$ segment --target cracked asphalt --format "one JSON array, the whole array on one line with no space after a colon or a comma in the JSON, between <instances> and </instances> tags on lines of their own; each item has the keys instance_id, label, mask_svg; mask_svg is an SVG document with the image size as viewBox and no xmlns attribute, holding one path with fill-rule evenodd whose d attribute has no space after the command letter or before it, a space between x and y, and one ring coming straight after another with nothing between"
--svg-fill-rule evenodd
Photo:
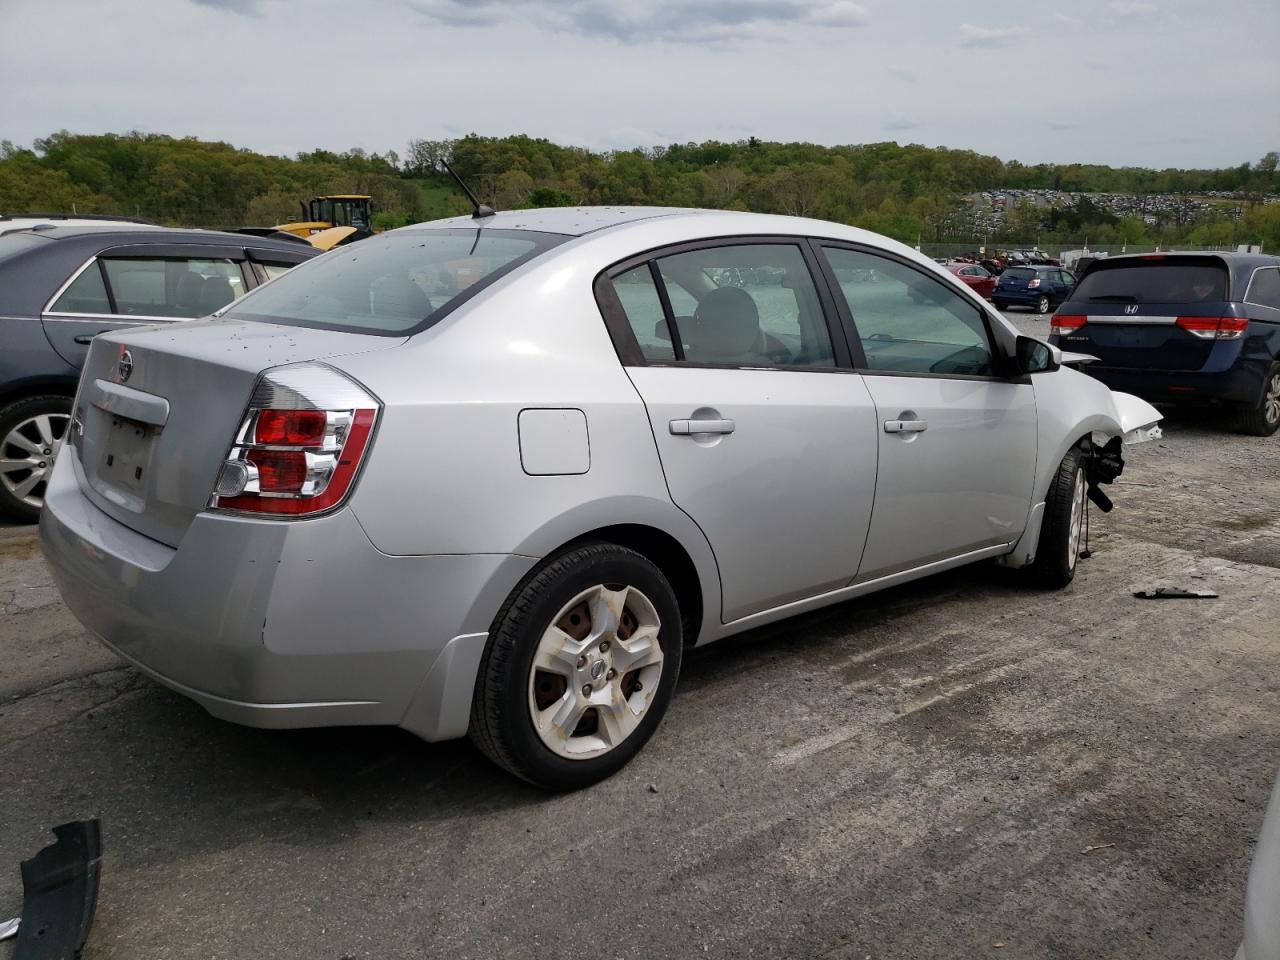
<instances>
[{"instance_id":1,"label":"cracked asphalt","mask_svg":"<svg viewBox=\"0 0 1280 960\"><path fill-rule=\"evenodd\" d=\"M86 958L687 957L956 958L1229 958L1240 936L1244 880L1280 752L1280 442L1226 434L1210 416L1179 414L1166 422L1166 439L1131 449L1110 516L1092 512L1092 556L1066 591L1041 594L990 566L957 571L750 633L689 655L675 701L662 729L632 765L608 782L574 795L545 795L491 768L465 741L428 746L396 730L254 731L218 721L124 665L85 635L53 591L32 528L0 527L0 919L20 912L18 862L51 840L50 826L76 817L101 816L105 851L101 893ZM1220 600L1138 601L1132 591L1162 584L1215 589ZM1018 324L1043 336L1043 322L1018 313Z\"/></svg>"}]
</instances>

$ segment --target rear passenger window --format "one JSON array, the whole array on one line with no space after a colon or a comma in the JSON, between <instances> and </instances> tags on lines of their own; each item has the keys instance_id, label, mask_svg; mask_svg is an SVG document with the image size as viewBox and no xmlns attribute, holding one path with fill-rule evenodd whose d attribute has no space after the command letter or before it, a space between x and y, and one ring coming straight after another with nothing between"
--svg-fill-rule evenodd
<instances>
[{"instance_id":1,"label":"rear passenger window","mask_svg":"<svg viewBox=\"0 0 1280 960\"><path fill-rule=\"evenodd\" d=\"M237 299L245 292L238 263L228 260L190 259L108 258L103 260L118 314L153 317L194 318L208 315Z\"/></svg>"},{"instance_id":2,"label":"rear passenger window","mask_svg":"<svg viewBox=\"0 0 1280 960\"><path fill-rule=\"evenodd\" d=\"M985 323L979 309L948 287L902 263L871 254L839 248L823 248L845 299L865 353L868 370L928 374L993 375L992 353Z\"/></svg>"},{"instance_id":3,"label":"rear passenger window","mask_svg":"<svg viewBox=\"0 0 1280 960\"><path fill-rule=\"evenodd\" d=\"M669 361L675 359L671 338L662 304L648 264L643 264L613 278L614 288L645 359L656 361Z\"/></svg>"},{"instance_id":4,"label":"rear passenger window","mask_svg":"<svg viewBox=\"0 0 1280 960\"><path fill-rule=\"evenodd\" d=\"M262 263L259 265L263 268L268 280L272 280L288 271L294 265L290 264Z\"/></svg>"},{"instance_id":5,"label":"rear passenger window","mask_svg":"<svg viewBox=\"0 0 1280 960\"><path fill-rule=\"evenodd\" d=\"M1247 302L1261 305L1280 310L1280 267L1256 269L1249 285L1246 298Z\"/></svg>"},{"instance_id":6,"label":"rear passenger window","mask_svg":"<svg viewBox=\"0 0 1280 960\"><path fill-rule=\"evenodd\" d=\"M72 313L109 314L111 309L107 293L98 262L94 261L84 269L79 274L50 307L50 312Z\"/></svg>"},{"instance_id":7,"label":"rear passenger window","mask_svg":"<svg viewBox=\"0 0 1280 960\"><path fill-rule=\"evenodd\" d=\"M713 247L664 257L655 260L672 314L668 319L647 263L613 277L614 286L645 359L739 366L784 366L833 367L835 363L830 334L811 274L800 248L792 244L758 244Z\"/></svg>"}]
</instances>

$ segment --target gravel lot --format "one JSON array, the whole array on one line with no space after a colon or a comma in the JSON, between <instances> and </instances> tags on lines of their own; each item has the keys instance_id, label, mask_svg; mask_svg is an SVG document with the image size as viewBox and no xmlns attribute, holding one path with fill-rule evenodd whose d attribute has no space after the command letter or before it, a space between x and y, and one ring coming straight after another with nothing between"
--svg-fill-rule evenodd
<instances>
[{"instance_id":1,"label":"gravel lot","mask_svg":"<svg viewBox=\"0 0 1280 960\"><path fill-rule=\"evenodd\" d=\"M87 958L394 957L808 957L1229 958L1239 937L1245 875L1280 751L1280 441L1232 436L1207 417L1179 415L1167 422L1165 440L1132 449L1111 516L1093 512L1093 556L1067 591L1039 594L991 567L962 570L751 633L689 656L676 700L662 729L633 765L607 783L575 795L548 796L501 775L463 742L429 746L395 730L254 731L225 724L134 672L87 638L56 597L31 528L0 527L0 919L21 911L17 863L50 840L49 826L75 817L101 816L107 857ZM1131 591L1160 584L1215 588L1221 600L1146 602ZM1019 326L1044 336L1048 323L1014 313Z\"/></svg>"}]
</instances>

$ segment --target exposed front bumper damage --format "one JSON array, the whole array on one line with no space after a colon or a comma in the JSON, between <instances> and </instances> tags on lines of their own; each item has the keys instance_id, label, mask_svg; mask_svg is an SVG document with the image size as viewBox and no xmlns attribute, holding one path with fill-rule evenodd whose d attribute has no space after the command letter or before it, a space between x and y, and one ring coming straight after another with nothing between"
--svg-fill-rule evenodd
<instances>
[{"instance_id":1,"label":"exposed front bumper damage","mask_svg":"<svg viewBox=\"0 0 1280 960\"><path fill-rule=\"evenodd\" d=\"M52 828L57 840L20 865L25 897L21 918L1 925L0 940L16 934L13 960L59 960L78 957L88 935L97 902L102 854L99 821L95 819L63 824Z\"/></svg>"},{"instance_id":2,"label":"exposed front bumper damage","mask_svg":"<svg viewBox=\"0 0 1280 960\"><path fill-rule=\"evenodd\" d=\"M355 724L399 724L428 739L455 737L466 733L476 666L492 613L535 561L511 555L389 556L374 547L349 509L308 521L278 522L206 513L196 516L176 549L146 538L101 512L80 490L70 456L57 460L42 511L41 535L48 563L64 600L79 620L109 647L159 682L193 699L215 716L250 726L276 728Z\"/></svg>"}]
</instances>

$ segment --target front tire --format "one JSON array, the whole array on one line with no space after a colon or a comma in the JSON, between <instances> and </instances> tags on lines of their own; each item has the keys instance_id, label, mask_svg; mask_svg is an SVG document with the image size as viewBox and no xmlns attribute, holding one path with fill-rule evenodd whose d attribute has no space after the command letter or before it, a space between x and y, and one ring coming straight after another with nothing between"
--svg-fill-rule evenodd
<instances>
[{"instance_id":1,"label":"front tire","mask_svg":"<svg viewBox=\"0 0 1280 960\"><path fill-rule=\"evenodd\" d=\"M679 672L683 643L679 609L675 594L662 572L642 554L614 544L591 542L555 556L516 589L496 616L478 672L469 731L472 741L494 763L530 783L552 790L576 790L608 777L623 767L648 741L669 705Z\"/></svg>"},{"instance_id":2,"label":"front tire","mask_svg":"<svg viewBox=\"0 0 1280 960\"><path fill-rule=\"evenodd\" d=\"M1086 506L1087 482L1084 451L1078 446L1072 448L1062 460L1050 484L1035 559L1025 570L1033 585L1047 589L1060 589L1071 583L1075 574L1082 542Z\"/></svg>"},{"instance_id":3,"label":"front tire","mask_svg":"<svg viewBox=\"0 0 1280 960\"><path fill-rule=\"evenodd\" d=\"M1269 371L1260 401L1256 406L1239 410L1236 417L1236 426L1243 433L1263 437L1274 435L1280 427L1280 363L1274 363Z\"/></svg>"},{"instance_id":4,"label":"front tire","mask_svg":"<svg viewBox=\"0 0 1280 960\"><path fill-rule=\"evenodd\" d=\"M49 475L69 430L71 401L67 397L50 395L21 399L0 408L0 513L21 522L33 523L38 520Z\"/></svg>"}]
</instances>

